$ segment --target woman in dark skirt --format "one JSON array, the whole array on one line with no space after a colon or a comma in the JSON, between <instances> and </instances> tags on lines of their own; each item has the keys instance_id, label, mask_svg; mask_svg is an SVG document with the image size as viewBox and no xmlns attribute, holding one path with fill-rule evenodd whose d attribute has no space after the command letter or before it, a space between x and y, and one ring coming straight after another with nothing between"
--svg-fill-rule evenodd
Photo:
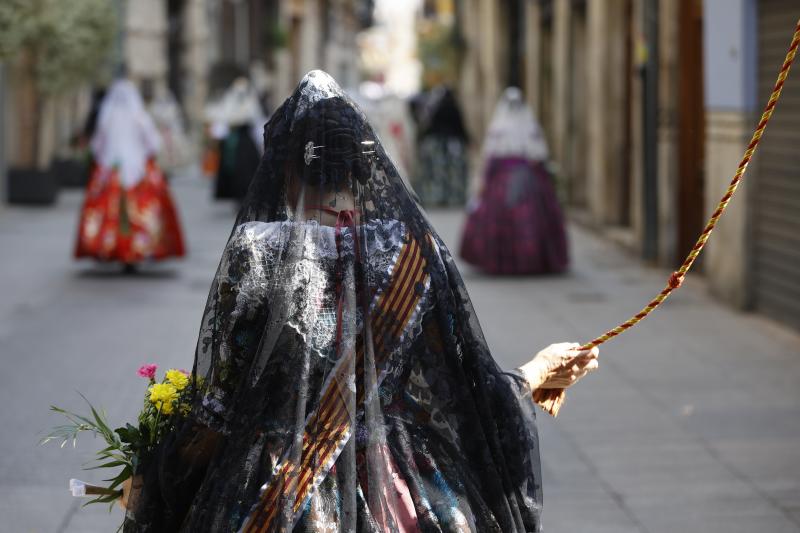
<instances>
[{"instance_id":1,"label":"woman in dark skirt","mask_svg":"<svg viewBox=\"0 0 800 533\"><path fill-rule=\"evenodd\" d=\"M440 87L427 94L415 104L418 123L418 136L417 163L413 186L422 204L427 207L448 206L462 207L466 201L467 182L469 177L468 164L468 148L469 138L455 94L448 88Z\"/></svg>"},{"instance_id":2,"label":"woman in dark skirt","mask_svg":"<svg viewBox=\"0 0 800 533\"><path fill-rule=\"evenodd\" d=\"M205 309L194 363L192 408L152 462L141 469L133 485L142 489L124 492L129 511L124 531L252 532L528 532L540 530L541 480L532 390L568 386L597 366L597 351L582 351L572 344L551 345L514 372L503 372L491 357L467 293L448 250L418 208L363 115L328 75L316 70L307 75L291 97L274 114L264 130L266 150L223 255Z\"/></svg>"},{"instance_id":3,"label":"woman in dark skirt","mask_svg":"<svg viewBox=\"0 0 800 533\"><path fill-rule=\"evenodd\" d=\"M218 199L228 199L243 200L260 160L262 149L260 135L265 119L257 94L249 81L244 77L236 79L218 104L212 107L209 113L211 120L211 133L218 141L219 160L214 195Z\"/></svg>"},{"instance_id":4,"label":"woman in dark skirt","mask_svg":"<svg viewBox=\"0 0 800 533\"><path fill-rule=\"evenodd\" d=\"M483 183L479 196L470 208L462 238L460 254L464 260L489 274L501 275L558 273L566 270L568 263L568 249L564 219L547 165L548 151L542 132L530 109L524 102L519 89L509 88L504 93L497 107L488 131L483 149L484 167Z\"/></svg>"}]
</instances>

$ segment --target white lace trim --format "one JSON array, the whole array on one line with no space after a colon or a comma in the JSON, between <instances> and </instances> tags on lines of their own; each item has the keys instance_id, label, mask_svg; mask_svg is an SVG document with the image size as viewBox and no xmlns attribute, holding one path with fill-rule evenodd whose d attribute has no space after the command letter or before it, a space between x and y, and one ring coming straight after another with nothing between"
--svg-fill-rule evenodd
<instances>
[{"instance_id":1,"label":"white lace trim","mask_svg":"<svg viewBox=\"0 0 800 533\"><path fill-rule=\"evenodd\" d=\"M336 243L336 227L321 225L315 220L301 222L246 222L237 227L231 240L236 246L262 250L266 247L278 251L283 249L293 231L299 229L304 232L303 259L339 259ZM402 244L406 228L402 222L394 220L388 221L376 220L366 223L367 237L367 251L370 256L386 253L396 249ZM354 241L351 227L341 227L341 247L343 256L352 255Z\"/></svg>"}]
</instances>

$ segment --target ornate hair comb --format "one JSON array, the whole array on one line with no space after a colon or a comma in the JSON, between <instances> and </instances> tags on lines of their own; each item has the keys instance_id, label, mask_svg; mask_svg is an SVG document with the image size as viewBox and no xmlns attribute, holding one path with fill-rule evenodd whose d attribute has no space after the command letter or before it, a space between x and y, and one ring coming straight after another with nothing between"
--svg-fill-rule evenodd
<instances>
[{"instance_id":1,"label":"ornate hair comb","mask_svg":"<svg viewBox=\"0 0 800 533\"><path fill-rule=\"evenodd\" d=\"M319 145L315 145L313 141L309 141L305 146L304 155L304 162L308 167L314 159L318 159L320 156L315 153L315 149L322 148L325 146Z\"/></svg>"}]
</instances>

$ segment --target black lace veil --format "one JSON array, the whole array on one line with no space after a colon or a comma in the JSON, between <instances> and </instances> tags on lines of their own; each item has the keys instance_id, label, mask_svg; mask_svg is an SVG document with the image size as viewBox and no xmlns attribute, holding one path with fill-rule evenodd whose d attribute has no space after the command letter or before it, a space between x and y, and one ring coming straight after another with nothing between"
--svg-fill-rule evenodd
<instances>
[{"instance_id":1,"label":"black lace veil","mask_svg":"<svg viewBox=\"0 0 800 533\"><path fill-rule=\"evenodd\" d=\"M193 372L195 380L191 413L151 464L142 469L146 489L126 522L126 531L503 531L538 531L541 506L539 453L531 394L520 378L502 371L492 359L461 278L448 251L418 207L361 111L327 74L313 70L265 125L263 156L222 257L203 316Z\"/></svg>"}]
</instances>

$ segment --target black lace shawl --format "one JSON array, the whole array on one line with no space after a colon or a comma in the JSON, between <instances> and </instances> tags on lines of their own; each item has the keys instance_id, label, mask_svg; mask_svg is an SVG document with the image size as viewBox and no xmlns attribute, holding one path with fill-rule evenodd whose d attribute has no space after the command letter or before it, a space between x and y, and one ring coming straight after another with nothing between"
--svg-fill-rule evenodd
<instances>
[{"instance_id":1,"label":"black lace shawl","mask_svg":"<svg viewBox=\"0 0 800 533\"><path fill-rule=\"evenodd\" d=\"M326 73L311 71L265 126L265 152L220 262L203 316L193 371L196 382L192 412L166 441L156 459L141 468L146 487L126 521L125 531L494 531L507 533L539 530L541 505L539 450L530 390L520 377L502 371L491 357L464 285L451 256L410 195L362 113ZM307 199L320 191L338 191L356 205L315 205Z\"/></svg>"}]
</instances>

